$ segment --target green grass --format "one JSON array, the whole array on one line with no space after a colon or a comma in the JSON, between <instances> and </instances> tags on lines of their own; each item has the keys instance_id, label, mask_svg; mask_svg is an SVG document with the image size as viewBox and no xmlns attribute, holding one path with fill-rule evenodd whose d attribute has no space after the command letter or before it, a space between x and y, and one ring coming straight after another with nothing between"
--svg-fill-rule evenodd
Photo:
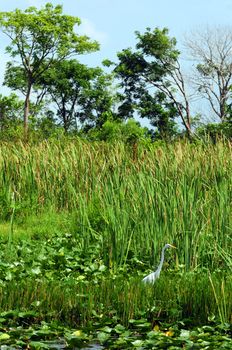
<instances>
[{"instance_id":1,"label":"green grass","mask_svg":"<svg viewBox=\"0 0 232 350\"><path fill-rule=\"evenodd\" d=\"M84 280L77 281L71 278L62 282L57 280L49 281L43 278L33 280L29 278L8 284L0 289L0 296L1 310L36 310L40 319L57 320L70 325L77 324L81 326L92 325L97 322L101 324L108 323L121 323L128 327L129 320L144 318L153 323L158 322L174 322L189 319L192 324L207 323L213 316L223 323L232 321L232 281L231 276L214 275L210 276L200 274L188 273L183 275L167 273L158 280L155 286L144 286L138 277L129 277L103 278L97 282Z\"/></svg>"},{"instance_id":2,"label":"green grass","mask_svg":"<svg viewBox=\"0 0 232 350\"><path fill-rule=\"evenodd\" d=\"M174 145L142 147L138 149L137 159L132 158L123 144L87 143L77 140L57 143L45 142L38 145L2 144L0 150L0 216L9 222L14 209L14 222L28 222L28 218L51 213L51 218L57 214L68 212L74 219L72 226L79 238L84 250L88 251L89 242L101 241L103 251L110 264L117 268L125 264L129 256L143 257L151 265L155 264L162 245L167 242L176 244L178 248L176 260L177 264L185 265L186 272L201 267L206 267L211 269L227 267L227 262L218 251L223 250L228 254L232 254L231 236L232 224L232 176L231 146L225 143L219 143L215 146L211 145L180 143ZM47 220L39 225L45 231L51 229ZM14 203L12 203L12 194L14 194Z\"/></svg>"},{"instance_id":3,"label":"green grass","mask_svg":"<svg viewBox=\"0 0 232 350\"><path fill-rule=\"evenodd\" d=\"M39 311L44 315L50 311L59 318L76 319L84 324L95 315L116 316L126 324L130 318L140 317L141 313L148 318L165 317L172 319L196 317L203 321L214 315L222 322L231 321L231 292L232 246L231 242L232 220L232 150L229 143L219 141L216 145L194 144L182 142L170 145L139 146L136 153L130 152L125 144L89 143L77 139L45 142L36 145L1 143L0 149L0 234L2 238L0 280L2 286L0 301L3 309L16 308L29 308L36 300L40 301ZM166 253L164 271L155 287L145 290L140 282L143 276L158 264L161 248L167 242L176 245L177 250Z\"/></svg>"}]
</instances>

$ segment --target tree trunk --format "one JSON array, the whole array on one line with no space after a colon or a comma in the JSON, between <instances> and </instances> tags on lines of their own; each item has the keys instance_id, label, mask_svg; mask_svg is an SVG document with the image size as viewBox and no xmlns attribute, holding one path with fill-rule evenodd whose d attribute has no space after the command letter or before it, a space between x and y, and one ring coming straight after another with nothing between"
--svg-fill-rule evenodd
<instances>
[{"instance_id":1,"label":"tree trunk","mask_svg":"<svg viewBox=\"0 0 232 350\"><path fill-rule=\"evenodd\" d=\"M30 107L30 97L31 89L32 85L31 82L28 82L28 86L27 93L25 98L24 107L24 137L26 141L28 137L28 123Z\"/></svg>"}]
</instances>

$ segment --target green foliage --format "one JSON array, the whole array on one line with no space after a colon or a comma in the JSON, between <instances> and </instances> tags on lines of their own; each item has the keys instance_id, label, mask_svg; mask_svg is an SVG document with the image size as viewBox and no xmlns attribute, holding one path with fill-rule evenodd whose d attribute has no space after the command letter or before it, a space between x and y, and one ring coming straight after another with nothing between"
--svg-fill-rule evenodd
<instances>
[{"instance_id":1,"label":"green foliage","mask_svg":"<svg viewBox=\"0 0 232 350\"><path fill-rule=\"evenodd\" d=\"M127 122L117 121L113 121L110 117L102 126L100 129L96 128L88 132L87 137L93 140L98 140L110 142L124 142L127 144L133 144L138 142L145 143L149 143L150 139L149 137L147 128L140 127L140 124L133 119L129 119Z\"/></svg>"},{"instance_id":2,"label":"green foliage","mask_svg":"<svg viewBox=\"0 0 232 350\"><path fill-rule=\"evenodd\" d=\"M76 35L73 31L74 25L81 23L78 18L62 15L62 7L48 4L41 10L32 7L23 12L1 13L1 27L13 41L7 49L13 58L20 57L21 65L8 63L5 79L5 84L26 94L30 93L30 87L42 97L46 90L57 105L58 116L69 136L65 135L51 111L42 108L38 119L38 104L31 107L29 143L22 143L22 102L13 94L8 97L0 96L0 218L4 221L0 226L0 346L37 349L66 346L70 348L85 346L92 338L107 348L191 348L231 348L231 327L232 293L231 265L232 259L231 228L232 188L231 173L232 169L230 140L232 135L230 118L223 124L211 124L197 130L198 136L209 136L214 142L151 142L147 128L143 128L133 119L127 119L137 111L141 117L148 117L157 129L156 139L169 140L176 134L175 118L184 107L171 99L169 93L175 94L174 87L169 81L170 72L176 65L179 54L174 37L169 39L167 29L150 31L149 27L143 35L136 31L137 44L135 53L129 48L118 54L120 62L115 71L125 90L117 114L111 109L118 100L112 91L112 77L98 68L90 68L66 57L72 54L88 52L98 48L98 44ZM161 277L154 286L144 286L140 281L158 263L161 248L166 242L175 243L177 251L167 253ZM71 134L76 118L81 122L80 139ZM43 320L67 323L79 327L71 330ZM189 325L207 322L207 326L189 329ZM204 75L212 74L204 66L199 67ZM152 83L154 89L151 93L147 87ZM107 60L103 63L107 66L113 64ZM58 344L53 342L53 338L59 338ZM15 142L3 142L10 139Z\"/></svg>"},{"instance_id":3,"label":"green foliage","mask_svg":"<svg viewBox=\"0 0 232 350\"><path fill-rule=\"evenodd\" d=\"M83 131L87 131L93 128L101 128L104 123L109 119L117 120L117 114L113 110L117 102L117 97L114 92L113 79L112 75L106 74L100 69L96 67L96 74L94 79L93 79L89 88L85 89L79 101L79 109L76 114L76 118L81 122Z\"/></svg>"},{"instance_id":4,"label":"green foliage","mask_svg":"<svg viewBox=\"0 0 232 350\"><path fill-rule=\"evenodd\" d=\"M140 345L147 349L155 342L159 347L190 345L212 341L212 349L222 343L229 344L230 326L224 322L231 322L232 294L231 263L232 259L231 228L231 169L230 144L220 141L216 145L200 143L177 143L173 145L137 142L136 156L127 150L131 140L129 136L127 144L118 142L108 143L101 141L89 142L75 139L69 141L68 137L35 144L2 143L0 150L0 215L7 221L0 225L0 324L2 328L0 335L1 344L14 344L15 336L19 342L17 346L45 347L54 336L64 337L70 346L80 346L89 339L96 339L105 346L129 347ZM159 262L161 246L166 242L174 243L178 249L166 254L164 267L155 286L146 286L140 281ZM141 138L141 129L133 120L120 127L135 139ZM56 334L53 327L44 324L44 320L61 322L78 328L72 331L58 328ZM209 325L194 330L190 328L203 322Z\"/></svg>"},{"instance_id":5,"label":"green foliage","mask_svg":"<svg viewBox=\"0 0 232 350\"><path fill-rule=\"evenodd\" d=\"M80 63L76 60L65 60L55 62L52 67L47 70L41 77L39 83L50 97L52 102L54 102L57 109L57 116L60 123L66 132L78 128L77 125L81 122L82 128L87 129L97 126L101 126L105 119L104 117L107 113L111 113L111 109L114 101L113 95L110 91L112 77L104 73L101 68L92 68Z\"/></svg>"},{"instance_id":6,"label":"green foliage","mask_svg":"<svg viewBox=\"0 0 232 350\"><path fill-rule=\"evenodd\" d=\"M119 61L114 70L116 75L120 80L121 86L124 92L120 95L121 101L119 108L119 116L132 117L136 110L142 118L145 117L150 119L151 124L157 128L159 137L164 138L171 138L175 133L175 118L181 115L184 126L188 116L183 114L188 111L188 107L177 98L175 93L177 80L182 78L178 62L179 51L176 48L176 39L168 37L168 31L165 27L163 30L156 28L152 32L149 27L144 34L136 32L137 43L135 52L130 49L126 49L118 54ZM183 84L182 94L185 94Z\"/></svg>"},{"instance_id":7,"label":"green foliage","mask_svg":"<svg viewBox=\"0 0 232 350\"><path fill-rule=\"evenodd\" d=\"M165 94L162 92L157 92L156 95L155 102L153 97L149 93L145 93L141 98L139 109L140 117L146 117L149 119L152 126L156 127L155 137L158 138L169 141L177 134L177 125L174 119L178 116L177 111L173 104L174 103L167 102Z\"/></svg>"},{"instance_id":8,"label":"green foliage","mask_svg":"<svg viewBox=\"0 0 232 350\"><path fill-rule=\"evenodd\" d=\"M214 143L224 138L229 140L232 139L232 122L230 121L226 122L225 122L214 124L216 123L210 123L198 129L197 132L199 136L211 139Z\"/></svg>"},{"instance_id":9,"label":"green foliage","mask_svg":"<svg viewBox=\"0 0 232 350\"><path fill-rule=\"evenodd\" d=\"M75 17L62 14L62 6L58 5L54 7L51 3L47 3L44 7L39 10L34 7L30 7L24 11L17 9L12 12L0 12L0 26L5 34L9 37L10 43L6 50L13 58L19 58L19 63L9 64L6 72L5 83L11 88L25 93L24 124L25 132L25 136L27 136L30 97L32 88L37 84L40 77L55 61L62 60L75 54L82 54L87 52L96 51L99 47L98 42L91 42L88 37L77 35L74 31L75 25L80 25L80 19Z\"/></svg>"},{"instance_id":10,"label":"green foliage","mask_svg":"<svg viewBox=\"0 0 232 350\"><path fill-rule=\"evenodd\" d=\"M9 256L4 237L0 242L1 252L0 295L1 311L15 310L36 312L38 318L56 320L84 326L88 324L100 326L107 325L112 325L116 322L120 322L125 326L134 328L138 327L151 329L151 323L157 320L169 322L191 319L191 325L206 322L214 315L217 321L224 323L231 320L232 304L231 300L232 282L231 277L228 273L218 271L208 275L207 270L184 273L180 271L165 271L154 286L146 286L140 282L144 275L142 262L135 264L135 260L129 260L123 269L114 270L109 266L105 265L102 253L101 239L94 243L88 242L87 250L83 249L81 242L81 237L78 230L72 234L68 233L46 233L22 237L13 237L12 246L12 254ZM139 320L142 316L143 322Z\"/></svg>"},{"instance_id":11,"label":"green foliage","mask_svg":"<svg viewBox=\"0 0 232 350\"><path fill-rule=\"evenodd\" d=\"M9 219L11 215L11 195L15 192L15 221L33 211L39 213L52 207L54 211L67 210L75 214L81 244L85 250L90 243L100 239L105 264L116 269L120 268L130 259L143 259L146 267L157 264L157 257L163 244L167 242L175 243L179 248L175 263L177 267L181 266L187 271L200 267L227 269L228 260L221 258L220 248L230 254L231 200L231 175L230 146L225 143L219 142L215 145L179 143L171 145L152 143L141 138L144 131L132 121L122 126L120 131L128 140L127 144L118 142L107 143L103 141L90 143L76 139L62 138L32 145L14 144L2 144L0 150L0 208L1 218ZM118 125L109 122L106 129L109 135L119 135Z\"/></svg>"},{"instance_id":12,"label":"green foliage","mask_svg":"<svg viewBox=\"0 0 232 350\"><path fill-rule=\"evenodd\" d=\"M75 60L63 61L58 61L40 77L40 84L46 89L52 100L55 104L57 109L57 116L64 129L66 132L72 127L76 127L76 122L75 117L76 111L79 106L80 109L79 100L83 94L83 90L89 89L90 81L95 77L98 72L99 74L99 69L89 68Z\"/></svg>"},{"instance_id":13,"label":"green foliage","mask_svg":"<svg viewBox=\"0 0 232 350\"><path fill-rule=\"evenodd\" d=\"M14 94L9 94L11 95L7 96L0 95L0 126L1 136L4 136L3 133L7 132L12 126L15 130L19 124L20 125L22 118L21 117L23 109L23 102L19 100L19 98Z\"/></svg>"},{"instance_id":14,"label":"green foliage","mask_svg":"<svg viewBox=\"0 0 232 350\"><path fill-rule=\"evenodd\" d=\"M145 33L143 34L137 31L135 33L138 40L137 48L142 50L146 55L155 57L156 60L159 65L162 63L162 59L169 64L171 69L173 62L174 64L180 53L175 47L176 45L176 39L168 36L169 32L167 28L160 29L156 27L152 32L151 28L147 28ZM161 64L160 69L163 66Z\"/></svg>"},{"instance_id":15,"label":"green foliage","mask_svg":"<svg viewBox=\"0 0 232 350\"><path fill-rule=\"evenodd\" d=\"M24 67L25 68L33 67L33 72L34 74L39 72L44 59L48 59L48 55L53 59L56 57L66 57L72 53L78 53L80 54L98 49L98 44L90 42L86 36L79 36L73 32L74 25L80 25L81 22L79 18L62 14L62 6L58 4L55 8L51 3L47 3L44 8L39 10L34 7L30 7L24 11L17 9L11 12L1 12L0 22L3 32L11 39L11 43L7 48L7 52L14 57L19 56Z\"/></svg>"},{"instance_id":16,"label":"green foliage","mask_svg":"<svg viewBox=\"0 0 232 350\"><path fill-rule=\"evenodd\" d=\"M189 327L187 323L183 321L175 323L157 323L153 324L149 322L142 316L137 319L131 319L128 327L123 326L121 323L117 323L116 317L111 321L97 319L93 327L85 327L77 325L69 327L57 322L40 321L38 314L34 311L22 312L15 310L8 312L2 312L0 315L1 319L0 324L2 331L0 334L0 341L3 347L15 347L35 349L68 348L87 348L127 349L138 348L149 349L154 348L154 343L156 349L179 349L183 347L190 348L195 348L216 350L220 348L227 349L231 349L231 327L228 323L222 325L213 323L206 325L195 327ZM97 317L96 311L92 317Z\"/></svg>"}]
</instances>

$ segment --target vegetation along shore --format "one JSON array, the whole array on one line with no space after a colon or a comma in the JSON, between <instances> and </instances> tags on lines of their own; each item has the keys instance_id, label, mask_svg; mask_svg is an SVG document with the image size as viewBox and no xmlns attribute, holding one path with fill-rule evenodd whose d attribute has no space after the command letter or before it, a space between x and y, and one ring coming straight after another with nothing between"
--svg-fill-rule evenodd
<instances>
[{"instance_id":1,"label":"vegetation along shore","mask_svg":"<svg viewBox=\"0 0 232 350\"><path fill-rule=\"evenodd\" d=\"M124 48L118 55L114 62L106 58L101 67L90 67L83 63L83 55L92 54L100 48L98 42L76 31L81 23L79 18L64 14L61 6L48 3L39 9L35 7L7 12L0 12L0 29L7 39L6 54L8 58L2 89L8 87L9 95L0 95L0 349L170 349L232 349L232 108L231 100L232 82L232 31L227 28L210 28L197 32L188 39L186 44L194 64L194 75L187 80L181 66L181 55L176 39L170 36L167 28L148 28L143 32L135 32L136 48ZM193 109L192 100L211 107L208 117Z\"/></svg>"}]
</instances>

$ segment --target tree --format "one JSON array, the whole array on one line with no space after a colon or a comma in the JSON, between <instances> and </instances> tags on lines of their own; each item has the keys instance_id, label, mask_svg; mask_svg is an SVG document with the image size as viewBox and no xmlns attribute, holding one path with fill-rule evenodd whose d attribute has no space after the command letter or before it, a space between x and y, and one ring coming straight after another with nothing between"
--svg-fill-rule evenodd
<instances>
[{"instance_id":1,"label":"tree","mask_svg":"<svg viewBox=\"0 0 232 350\"><path fill-rule=\"evenodd\" d=\"M207 99L214 113L219 117L221 121L226 121L230 114L231 95L232 73L232 27L219 27L211 28L207 27L202 30L197 30L191 33L185 40L185 45L190 54L192 59L196 61L194 77L193 82L196 87L199 94Z\"/></svg>"},{"instance_id":2,"label":"tree","mask_svg":"<svg viewBox=\"0 0 232 350\"><path fill-rule=\"evenodd\" d=\"M99 46L97 42L91 42L88 37L77 35L74 31L74 26L81 23L79 18L62 14L62 6L59 5L55 7L51 3L47 3L40 11L34 7L30 7L23 12L18 9L12 12L0 12L0 25L3 31L11 40L10 44L6 49L7 53L13 58L19 58L20 64L14 64L11 68L16 67L17 73L20 66L22 72L26 83L21 90L25 94L24 113L24 131L26 137L28 132L28 120L30 104L30 98L33 87L37 82L41 75L52 65L54 61L60 61L75 54L81 54L97 50ZM15 86L11 86L11 88L19 89L19 83Z\"/></svg>"},{"instance_id":3,"label":"tree","mask_svg":"<svg viewBox=\"0 0 232 350\"><path fill-rule=\"evenodd\" d=\"M167 101L167 99L164 93L159 91L155 93L154 98L149 92L146 91L141 95L139 107L139 113L141 117L148 117L152 126L156 127L157 131L154 136L163 139L169 139L173 137L177 132L177 126L175 122L175 119L178 115L177 111L175 107L172 102Z\"/></svg>"},{"instance_id":4,"label":"tree","mask_svg":"<svg viewBox=\"0 0 232 350\"><path fill-rule=\"evenodd\" d=\"M166 124L166 129L170 128L173 123L173 118L179 115L188 134L191 135L191 120L189 100L186 90L185 83L178 59L180 54L176 47L176 39L168 37L168 30L165 28L161 30L156 28L152 31L149 27L143 35L136 31L136 37L138 41L134 52L130 49L126 49L118 54L119 62L115 69L116 76L120 79L123 90L124 101L118 111L123 113L127 110L131 115L136 108L142 117L146 116L151 119L156 126ZM159 118L160 122L156 119Z\"/></svg>"},{"instance_id":5,"label":"tree","mask_svg":"<svg viewBox=\"0 0 232 350\"><path fill-rule=\"evenodd\" d=\"M100 120L104 113L110 113L113 101L112 95L109 90L109 87L111 83L111 77L103 72L100 67L92 68L78 62L78 61L74 59L72 60L68 60L58 61L40 77L39 84L54 103L57 111L57 116L66 132L75 127L76 129L77 121L79 121L88 128L100 124Z\"/></svg>"},{"instance_id":6,"label":"tree","mask_svg":"<svg viewBox=\"0 0 232 350\"><path fill-rule=\"evenodd\" d=\"M78 100L83 92L90 84L90 80L94 78L95 70L91 69L84 65L73 59L74 60L68 60L58 61L49 69L41 76L39 83L40 85L55 105L56 110L58 119L66 132L72 127L76 125L75 114L78 104Z\"/></svg>"},{"instance_id":7,"label":"tree","mask_svg":"<svg viewBox=\"0 0 232 350\"><path fill-rule=\"evenodd\" d=\"M7 96L0 95L0 131L4 131L9 128L13 126L17 121L20 125L21 119L21 117L23 109L23 101L19 100L17 96L14 94L9 94L11 95Z\"/></svg>"},{"instance_id":8,"label":"tree","mask_svg":"<svg viewBox=\"0 0 232 350\"><path fill-rule=\"evenodd\" d=\"M93 128L97 128L100 129L107 120L118 120L118 116L114 111L115 106L117 102L117 97L114 92L114 88L112 84L112 75L104 73L100 68L96 68L96 73L94 79L92 79L88 87L84 89L82 94L79 100L79 107L77 111L76 116L83 125L83 131L87 131Z\"/></svg>"}]
</instances>

